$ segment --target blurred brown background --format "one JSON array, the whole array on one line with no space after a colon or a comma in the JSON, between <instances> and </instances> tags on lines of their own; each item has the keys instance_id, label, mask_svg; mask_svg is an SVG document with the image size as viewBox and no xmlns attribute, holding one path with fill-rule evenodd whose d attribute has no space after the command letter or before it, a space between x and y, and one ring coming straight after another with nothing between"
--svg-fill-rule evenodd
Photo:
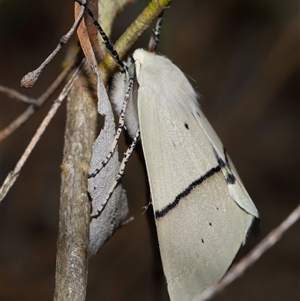
<instances>
[{"instance_id":1,"label":"blurred brown background","mask_svg":"<svg viewBox=\"0 0 300 301\"><path fill-rule=\"evenodd\" d=\"M299 202L299 4L297 0L280 1L274 0L184 0L174 0L172 6L166 13L158 52L167 56L183 70L192 80L193 85L202 96L201 101L202 108L222 139L261 215L261 232L258 238L251 236L241 255L245 254L279 224ZM1 265L0 296L1 301L34 300L53 300L60 181L65 115L64 104L29 159L16 183L1 205L0 212L1 227L0 252ZM90 260L87 300L117 301L138 300L155 300L153 292L153 253L147 221L142 209L149 201L146 189L146 177L139 159L134 155L127 168L123 183L127 191L131 215L136 219L118 231L95 257ZM1 60L0 83L35 97L39 96L59 73L69 43L45 71L33 90L20 89L20 81L24 74L36 68L57 44L60 37L71 27L73 15L73 2L21 0L17 1L2 0L0 4ZM282 239L277 245L270 250L241 278L213 300L299 300L299 221ZM50 106L51 100L20 129L1 144L1 183L15 165ZM144 7L148 1L136 1L125 9L115 22L113 40L117 37ZM1 94L1 128L5 127L25 109L25 105L7 98ZM146 32L139 42L139 47L146 47L149 37Z\"/></svg>"}]
</instances>

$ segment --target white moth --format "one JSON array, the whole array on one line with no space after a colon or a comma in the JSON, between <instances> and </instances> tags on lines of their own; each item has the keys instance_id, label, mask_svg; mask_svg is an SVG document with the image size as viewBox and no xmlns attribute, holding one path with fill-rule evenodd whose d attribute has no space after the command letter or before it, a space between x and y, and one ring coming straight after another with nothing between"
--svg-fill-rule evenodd
<instances>
[{"instance_id":1,"label":"white moth","mask_svg":"<svg viewBox=\"0 0 300 301\"><path fill-rule=\"evenodd\" d=\"M127 107L125 123L130 135L134 137L139 127L148 176L161 256L168 287L169 294L172 301L189 301L210 285L220 280L232 263L241 246L245 243L248 231L254 219L259 217L258 212L245 189L220 140L199 108L195 91L181 70L165 57L138 48L133 54L133 65L128 68L135 70L135 84ZM125 72L115 75L112 98L117 110L120 111L124 98L129 76Z\"/></svg>"},{"instance_id":2,"label":"white moth","mask_svg":"<svg viewBox=\"0 0 300 301\"><path fill-rule=\"evenodd\" d=\"M190 301L198 294L212 284L220 280L231 264L240 248L244 244L253 220L259 216L256 208L245 189L220 140L199 108L196 93L183 73L169 59L139 48L132 55L132 64L128 66L121 62L110 41L85 4L75 1L84 6L96 25L108 50L117 62L122 72L115 76L112 100L123 121L125 106L128 101L125 119L125 124L133 142L129 150L133 149L140 129L141 139L147 170L162 261L171 301ZM117 179L108 196L97 211L99 216L117 185L126 163L131 152L126 152ZM157 44L162 17L159 17L150 48L154 50ZM96 176L113 155L116 143L113 143L113 150L91 176Z\"/></svg>"}]
</instances>

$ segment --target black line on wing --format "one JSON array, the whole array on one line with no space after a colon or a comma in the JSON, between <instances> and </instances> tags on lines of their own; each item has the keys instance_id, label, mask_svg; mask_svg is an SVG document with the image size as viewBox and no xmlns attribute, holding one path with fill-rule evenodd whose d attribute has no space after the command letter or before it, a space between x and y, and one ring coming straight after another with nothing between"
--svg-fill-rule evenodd
<instances>
[{"instance_id":1,"label":"black line on wing","mask_svg":"<svg viewBox=\"0 0 300 301\"><path fill-rule=\"evenodd\" d=\"M208 171L202 176L190 184L184 191L177 195L173 202L169 204L164 208L160 210L156 210L155 213L155 218L158 219L164 216L170 211L176 207L179 204L180 200L190 194L192 190L203 182L207 179L212 176L216 173L220 171L221 171L222 166L218 165L218 166L212 168Z\"/></svg>"}]
</instances>

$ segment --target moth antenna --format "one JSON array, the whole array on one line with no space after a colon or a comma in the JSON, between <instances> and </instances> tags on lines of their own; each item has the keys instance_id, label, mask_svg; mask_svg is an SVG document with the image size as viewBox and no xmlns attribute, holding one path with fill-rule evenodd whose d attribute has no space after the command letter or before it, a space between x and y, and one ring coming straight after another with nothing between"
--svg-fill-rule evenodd
<instances>
[{"instance_id":1,"label":"moth antenna","mask_svg":"<svg viewBox=\"0 0 300 301\"><path fill-rule=\"evenodd\" d=\"M119 138L124 127L125 123L125 115L126 109L130 95L133 85L133 78L129 78L128 88L125 95L122 107L120 114L119 119L117 130L109 153L106 157L101 163L101 166L98 168L92 173L88 174L88 178L91 178L96 176L106 165L113 155L116 148L118 144Z\"/></svg>"},{"instance_id":2,"label":"moth antenna","mask_svg":"<svg viewBox=\"0 0 300 301\"><path fill-rule=\"evenodd\" d=\"M152 30L152 34L148 45L148 51L151 52L155 52L156 49L159 41L161 29L162 28L163 14L164 11L162 11L158 18L155 29Z\"/></svg>"},{"instance_id":3,"label":"moth antenna","mask_svg":"<svg viewBox=\"0 0 300 301\"><path fill-rule=\"evenodd\" d=\"M83 6L89 15L92 19L94 24L98 30L102 38L106 48L108 52L109 52L116 62L121 72L123 73L127 71L127 67L120 58L117 52L114 47L112 42L108 37L102 28L99 23L94 16L94 15L87 5L79 0L75 0L79 5Z\"/></svg>"},{"instance_id":4,"label":"moth antenna","mask_svg":"<svg viewBox=\"0 0 300 301\"><path fill-rule=\"evenodd\" d=\"M119 171L116 177L115 181L112 186L105 200L101 205L101 208L99 209L95 215L91 216L91 219L98 218L105 207L114 191L122 177L124 173L126 165L129 160L129 159L133 152L137 143L138 139L140 135L140 131L138 130L134 138L126 152L125 151L124 156L120 166Z\"/></svg>"}]
</instances>

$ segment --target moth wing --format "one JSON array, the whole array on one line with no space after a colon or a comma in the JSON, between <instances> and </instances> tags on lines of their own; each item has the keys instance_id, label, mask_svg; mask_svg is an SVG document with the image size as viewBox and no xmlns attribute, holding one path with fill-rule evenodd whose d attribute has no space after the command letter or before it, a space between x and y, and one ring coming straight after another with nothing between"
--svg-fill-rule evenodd
<instances>
[{"instance_id":1,"label":"moth wing","mask_svg":"<svg viewBox=\"0 0 300 301\"><path fill-rule=\"evenodd\" d=\"M212 149L211 142L208 138L206 133L193 115L185 122L173 115L162 107L159 100L160 95L140 86L138 94L138 111L142 143L147 169L161 255L169 293L172 301L189 301L196 295L213 283L219 281L228 269L244 241L254 216L244 210L233 201L226 182Z\"/></svg>"}]
</instances>

